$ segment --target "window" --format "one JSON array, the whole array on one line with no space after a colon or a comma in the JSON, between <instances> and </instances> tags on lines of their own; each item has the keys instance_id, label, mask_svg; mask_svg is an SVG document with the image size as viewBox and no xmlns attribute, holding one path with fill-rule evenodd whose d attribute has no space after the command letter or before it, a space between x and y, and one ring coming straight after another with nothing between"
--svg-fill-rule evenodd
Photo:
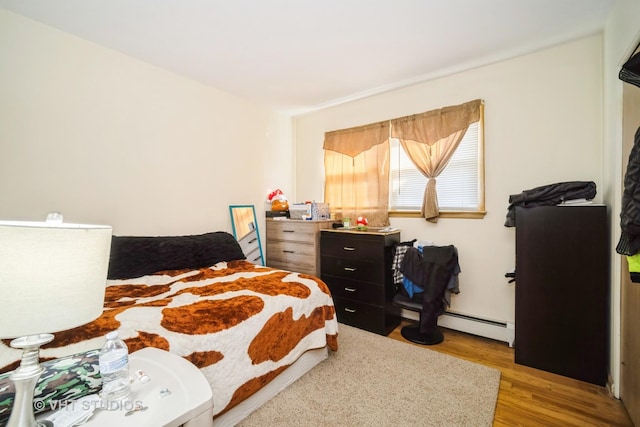
<instances>
[{"instance_id":1,"label":"window","mask_svg":"<svg viewBox=\"0 0 640 427\"><path fill-rule=\"evenodd\" d=\"M330 204L337 218L365 214L372 217L371 225L388 225L389 216L417 216L431 222L437 222L439 216L465 218L482 218L484 214L483 103L479 98L459 105L451 106L362 126L326 132L323 147L325 151L325 202ZM421 173L437 179L428 180Z\"/></svg>"},{"instance_id":2,"label":"window","mask_svg":"<svg viewBox=\"0 0 640 427\"><path fill-rule=\"evenodd\" d=\"M436 186L439 208L444 213L453 211L460 212L479 212L484 211L483 164L483 147L479 122L474 122L468 129L446 168L436 179ZM392 138L390 142L390 177L389 210L396 213L420 211L422 204L427 178L419 172L405 153L398 139Z\"/></svg>"}]
</instances>

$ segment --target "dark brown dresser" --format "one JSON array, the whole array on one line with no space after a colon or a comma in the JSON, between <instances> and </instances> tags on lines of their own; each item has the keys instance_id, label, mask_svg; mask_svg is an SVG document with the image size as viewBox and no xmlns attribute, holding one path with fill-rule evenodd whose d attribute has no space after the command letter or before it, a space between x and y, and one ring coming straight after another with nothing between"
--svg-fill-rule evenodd
<instances>
[{"instance_id":1,"label":"dark brown dresser","mask_svg":"<svg viewBox=\"0 0 640 427\"><path fill-rule=\"evenodd\" d=\"M602 386L606 384L608 371L609 315L609 244L606 206L598 205L580 206L546 206L516 209L516 282L515 327L515 362L521 364Z\"/></svg>"},{"instance_id":2,"label":"dark brown dresser","mask_svg":"<svg viewBox=\"0 0 640 427\"><path fill-rule=\"evenodd\" d=\"M393 247L400 242L400 234L398 230L391 232L346 230L340 229L321 230L321 278L331 289L339 323L343 323L383 335L388 335L400 322L400 309L392 305L392 300L395 293L391 269L393 252Z\"/></svg>"}]
</instances>

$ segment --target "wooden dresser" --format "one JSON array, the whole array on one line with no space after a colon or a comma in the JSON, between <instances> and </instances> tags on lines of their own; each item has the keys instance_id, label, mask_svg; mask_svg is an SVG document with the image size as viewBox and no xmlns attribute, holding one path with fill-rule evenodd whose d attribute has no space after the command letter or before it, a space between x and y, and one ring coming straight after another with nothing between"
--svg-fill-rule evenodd
<instances>
[{"instance_id":1,"label":"wooden dresser","mask_svg":"<svg viewBox=\"0 0 640 427\"><path fill-rule=\"evenodd\" d=\"M340 322L383 335L388 335L401 321L399 309L391 304L395 293L391 269L393 247L400 242L400 231L384 232L331 229L321 231L321 278L331 289L338 319Z\"/></svg>"},{"instance_id":2,"label":"wooden dresser","mask_svg":"<svg viewBox=\"0 0 640 427\"><path fill-rule=\"evenodd\" d=\"M294 220L286 219L278 220L267 217L266 222L266 266L309 274L320 277L320 270L319 233L321 229L331 228L335 220Z\"/></svg>"}]
</instances>

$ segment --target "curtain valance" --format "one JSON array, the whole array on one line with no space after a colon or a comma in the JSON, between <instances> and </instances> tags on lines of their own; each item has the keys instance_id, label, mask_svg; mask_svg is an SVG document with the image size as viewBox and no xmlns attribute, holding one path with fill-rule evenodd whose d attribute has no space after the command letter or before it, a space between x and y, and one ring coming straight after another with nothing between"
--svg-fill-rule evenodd
<instances>
[{"instance_id":1,"label":"curtain valance","mask_svg":"<svg viewBox=\"0 0 640 427\"><path fill-rule=\"evenodd\" d=\"M325 133L323 149L354 157L378 144L385 142L389 136L403 140L410 140L425 144L432 145L437 141L459 131L467 129L470 124L480 120L480 108L482 101L478 99L455 106L450 106L413 115L352 128L338 130Z\"/></svg>"},{"instance_id":2,"label":"curtain valance","mask_svg":"<svg viewBox=\"0 0 640 427\"><path fill-rule=\"evenodd\" d=\"M452 134L467 129L470 124L479 121L480 117L480 108L482 101L478 99L466 103L455 106L450 106L414 115L399 118L391 120L392 129L391 136L402 140L409 140L429 145L433 145L440 139L449 137Z\"/></svg>"},{"instance_id":3,"label":"curtain valance","mask_svg":"<svg viewBox=\"0 0 640 427\"><path fill-rule=\"evenodd\" d=\"M329 150L352 157L354 157L376 145L383 143L388 140L390 121L376 123L353 128L338 130L325 133L324 150Z\"/></svg>"}]
</instances>

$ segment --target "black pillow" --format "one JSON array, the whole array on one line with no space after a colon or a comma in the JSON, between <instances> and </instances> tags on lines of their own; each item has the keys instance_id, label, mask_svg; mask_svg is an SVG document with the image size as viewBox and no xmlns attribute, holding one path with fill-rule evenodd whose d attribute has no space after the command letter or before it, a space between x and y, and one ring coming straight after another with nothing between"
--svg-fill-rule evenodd
<instances>
[{"instance_id":1,"label":"black pillow","mask_svg":"<svg viewBox=\"0 0 640 427\"><path fill-rule=\"evenodd\" d=\"M134 236L112 236L111 252L108 273L108 279L121 279L138 277L165 270L185 269L189 268L194 269L210 266L222 261L246 259L239 244L233 236L226 232L219 231L199 235L142 237Z\"/></svg>"}]
</instances>

